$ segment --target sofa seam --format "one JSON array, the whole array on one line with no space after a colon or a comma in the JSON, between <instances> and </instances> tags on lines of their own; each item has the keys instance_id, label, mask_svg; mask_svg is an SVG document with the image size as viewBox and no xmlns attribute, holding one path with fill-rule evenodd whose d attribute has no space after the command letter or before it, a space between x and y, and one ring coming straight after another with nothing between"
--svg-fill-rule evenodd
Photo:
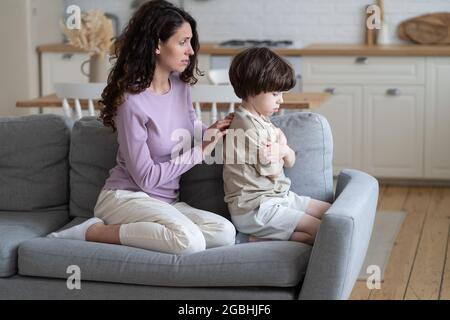
<instances>
[{"instance_id":1,"label":"sofa seam","mask_svg":"<svg viewBox=\"0 0 450 320\"><path fill-rule=\"evenodd\" d=\"M46 252L41 252L37 250L33 250L33 252L37 254L60 257L62 256L58 254L54 254ZM202 266L206 265L207 266L224 265L237 264L243 264L239 262L235 263L226 263L206 264L202 264ZM95 258L96 260L100 260L110 262L115 262L119 261L120 263L120 260L114 260L102 258ZM173 264L153 264L153 263L150 265L165 266L173 266ZM81 256L73 256L73 255L70 257L80 258L84 260L91 260ZM191 265L177 265L177 267L189 267L193 265ZM257 262L252 262L253 264L256 263L268 263L265 261L255 261ZM148 262L135 262L133 263L140 264L148 264ZM274 264L279 265L279 262L274 262L270 264ZM289 260L290 263L293 260Z\"/></svg>"},{"instance_id":2,"label":"sofa seam","mask_svg":"<svg viewBox=\"0 0 450 320\"><path fill-rule=\"evenodd\" d=\"M306 270L300 273L296 272L295 280L290 280L288 279L283 281L283 286L295 286L299 284L305 278ZM177 269L183 268L184 269L188 267L192 267L194 265L182 265L164 264L159 264L151 263L151 264L143 262L137 262L134 264L140 264L138 265L147 264L158 267L165 266L163 267L172 266ZM235 263L226 263L206 264L202 264L201 267L208 267L222 265L226 266L235 264L236 265L242 265L242 263L239 262ZM29 274L21 274L21 267L17 258L17 268L16 274L24 276L33 276L33 273ZM35 251L35 253L50 256L54 256L61 257L61 255L54 254L43 252ZM110 262L116 262L119 260L112 260L101 258L96 258L96 260L100 260ZM269 266L273 268L278 266L281 264L278 262L272 262ZM262 263L268 263L264 262L259 261L250 263L250 265L258 265ZM80 258L85 261L91 260L84 257L76 256L74 258ZM273 284L269 286L276 286ZM44 276L48 278L48 275ZM278 282L276 285L280 285Z\"/></svg>"}]
</instances>

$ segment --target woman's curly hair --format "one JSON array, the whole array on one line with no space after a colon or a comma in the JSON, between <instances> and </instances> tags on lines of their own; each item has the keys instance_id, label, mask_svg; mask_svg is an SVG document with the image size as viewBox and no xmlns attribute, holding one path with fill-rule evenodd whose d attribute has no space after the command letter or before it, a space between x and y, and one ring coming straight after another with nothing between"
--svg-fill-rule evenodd
<instances>
[{"instance_id":1,"label":"woman's curly hair","mask_svg":"<svg viewBox=\"0 0 450 320\"><path fill-rule=\"evenodd\" d=\"M100 118L105 126L110 127L116 132L114 117L117 113L117 109L124 101L125 93L137 94L147 89L151 84L154 74L156 62L156 51L159 41L166 42L184 22L188 22L192 30L191 44L194 54L189 57L190 61L189 65L180 75L181 80L192 85L197 82L194 72L198 75L202 75L197 65L197 54L199 50L199 43L195 20L185 11L164 0L154 0L145 3L139 8L130 20L127 26L115 43L115 52L111 58L116 61L108 77L107 84L102 94L102 99L98 101L103 107L100 114Z\"/></svg>"}]
</instances>

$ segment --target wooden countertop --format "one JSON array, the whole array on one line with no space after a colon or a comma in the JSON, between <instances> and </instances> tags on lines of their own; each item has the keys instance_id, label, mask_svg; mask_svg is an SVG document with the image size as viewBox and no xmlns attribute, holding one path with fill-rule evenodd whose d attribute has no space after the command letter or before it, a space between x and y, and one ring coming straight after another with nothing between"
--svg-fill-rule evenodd
<instances>
[{"instance_id":1,"label":"wooden countertop","mask_svg":"<svg viewBox=\"0 0 450 320\"><path fill-rule=\"evenodd\" d=\"M433 46L429 45L401 44L381 45L371 46L360 44L314 44L301 48L275 48L272 50L283 56L450 56L450 45L439 45ZM200 53L215 55L235 55L245 48L238 48L220 47L216 44L206 43L201 46Z\"/></svg>"},{"instance_id":2,"label":"wooden countertop","mask_svg":"<svg viewBox=\"0 0 450 320\"><path fill-rule=\"evenodd\" d=\"M279 54L285 56L450 56L450 45L437 45L433 46L429 45L403 44L379 45L371 46L360 44L313 44L303 48L296 48L292 47L286 48L274 48L273 50ZM218 55L235 55L246 48L219 47L217 43L202 43L200 50L200 54ZM40 53L48 52L59 53L73 53L86 52L81 49L72 46L68 44L59 43L61 44L50 44L38 46L36 50Z\"/></svg>"},{"instance_id":3,"label":"wooden countertop","mask_svg":"<svg viewBox=\"0 0 450 320\"><path fill-rule=\"evenodd\" d=\"M302 56L401 56L405 57L410 56L450 56L450 45L426 45L404 44L377 45L373 46L358 44L313 44L300 50L299 53Z\"/></svg>"},{"instance_id":4,"label":"wooden countertop","mask_svg":"<svg viewBox=\"0 0 450 320\"><path fill-rule=\"evenodd\" d=\"M222 47L215 43L202 43L200 46L200 54L219 55L227 56L231 55L235 55L247 48L241 47ZM302 49L303 48L286 47L284 48L272 48L273 51L280 55L285 56L299 56Z\"/></svg>"},{"instance_id":5,"label":"wooden countertop","mask_svg":"<svg viewBox=\"0 0 450 320\"><path fill-rule=\"evenodd\" d=\"M37 52L40 53L81 53L86 52L85 50L75 47L69 44L62 43L59 43L55 44L49 44L41 45L37 47Z\"/></svg>"},{"instance_id":6,"label":"wooden countertop","mask_svg":"<svg viewBox=\"0 0 450 320\"><path fill-rule=\"evenodd\" d=\"M331 94L327 93L286 93L283 95L284 101L281 107L288 109L314 109L318 107L330 98ZM50 107L62 107L62 100L58 98L55 94L45 96L29 100L21 100L16 102L16 107L23 108L32 108L37 107L41 108ZM87 108L87 101L83 100L80 101L82 108ZM228 105L223 105L219 103L218 106L219 109L228 109ZM206 109L212 105L206 103L200 105ZM98 110L99 106L96 102L95 106ZM73 104L69 98L69 102L72 106Z\"/></svg>"}]
</instances>

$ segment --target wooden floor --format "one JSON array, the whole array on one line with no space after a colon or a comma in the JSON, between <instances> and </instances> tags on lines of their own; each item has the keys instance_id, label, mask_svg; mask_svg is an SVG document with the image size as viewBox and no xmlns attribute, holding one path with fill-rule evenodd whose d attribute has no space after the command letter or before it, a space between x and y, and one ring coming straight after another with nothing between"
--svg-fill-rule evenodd
<instances>
[{"instance_id":1,"label":"wooden floor","mask_svg":"<svg viewBox=\"0 0 450 320\"><path fill-rule=\"evenodd\" d=\"M381 289L368 290L365 281L357 281L350 299L368 300L375 300L379 299L388 300L427 300L450 299L450 253L449 242L450 220L450 187L411 187L385 186L381 185L380 192L378 210L405 210L407 214L394 245L385 273L384 280L381 284Z\"/></svg>"}]
</instances>

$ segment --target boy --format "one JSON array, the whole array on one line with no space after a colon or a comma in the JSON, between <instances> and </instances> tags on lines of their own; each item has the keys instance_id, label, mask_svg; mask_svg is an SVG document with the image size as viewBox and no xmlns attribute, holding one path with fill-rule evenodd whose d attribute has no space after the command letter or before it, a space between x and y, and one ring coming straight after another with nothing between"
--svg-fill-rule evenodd
<instances>
[{"instance_id":1,"label":"boy","mask_svg":"<svg viewBox=\"0 0 450 320\"><path fill-rule=\"evenodd\" d=\"M292 167L295 162L295 153L288 145L287 140L282 131L271 123L269 116L278 111L283 100L282 93L295 87L295 78L293 70L289 64L276 54L267 48L250 48L240 53L233 59L229 72L230 80L236 94L242 101L229 128L225 140L223 173L225 197L235 227L243 234L249 235L248 241L273 240L289 240L302 242L312 245L318 230L321 218L331 204L299 195L289 190L291 185L290 179L284 175L283 167ZM243 137L240 144L235 141Z\"/></svg>"}]
</instances>

